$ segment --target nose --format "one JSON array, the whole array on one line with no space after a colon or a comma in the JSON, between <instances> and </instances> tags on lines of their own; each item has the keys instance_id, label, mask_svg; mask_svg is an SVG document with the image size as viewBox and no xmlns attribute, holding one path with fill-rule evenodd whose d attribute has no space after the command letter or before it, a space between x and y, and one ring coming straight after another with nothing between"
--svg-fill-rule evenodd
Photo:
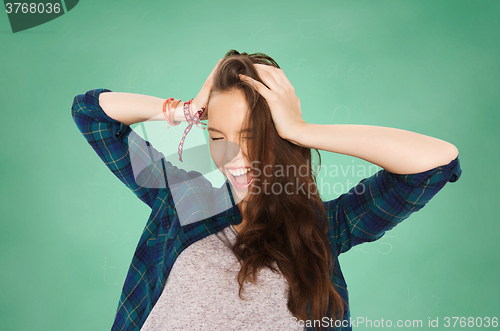
<instances>
[{"instance_id":1,"label":"nose","mask_svg":"<svg viewBox=\"0 0 500 331\"><path fill-rule=\"evenodd\" d=\"M241 147L238 143L234 142L229 142L229 143L226 150L225 157L225 164L234 164L238 162L239 161L243 160L243 155Z\"/></svg>"},{"instance_id":2,"label":"nose","mask_svg":"<svg viewBox=\"0 0 500 331\"><path fill-rule=\"evenodd\" d=\"M240 146L236 143L232 141L226 140L216 140L214 141L210 141L210 147L212 158L214 162L217 166L219 168L228 164L234 164L234 162L242 158L242 151L240 150Z\"/></svg>"},{"instance_id":3,"label":"nose","mask_svg":"<svg viewBox=\"0 0 500 331\"><path fill-rule=\"evenodd\" d=\"M232 155L230 154L228 154L228 161L226 164L242 163L243 159L243 155L242 150L239 145L238 147L238 151L236 155L232 154L235 156L231 159L230 159Z\"/></svg>"}]
</instances>

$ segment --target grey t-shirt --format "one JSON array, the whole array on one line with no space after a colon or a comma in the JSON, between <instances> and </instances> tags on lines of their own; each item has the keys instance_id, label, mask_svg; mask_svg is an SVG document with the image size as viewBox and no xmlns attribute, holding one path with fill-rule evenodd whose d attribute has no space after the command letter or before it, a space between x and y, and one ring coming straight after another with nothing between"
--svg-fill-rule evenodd
<instances>
[{"instance_id":1,"label":"grey t-shirt","mask_svg":"<svg viewBox=\"0 0 500 331\"><path fill-rule=\"evenodd\" d=\"M247 280L244 284L242 295L245 300L240 299L238 295L239 286L237 280L237 275L240 269L240 264L230 247L236 238L237 234L233 227L230 225L222 230L197 241L186 248L177 258L167 279L163 292L142 326L141 331L210 330L305 330L304 326L299 328L297 321L287 308L288 283L281 273L277 274L265 267L259 271L256 286Z\"/></svg>"}]
</instances>

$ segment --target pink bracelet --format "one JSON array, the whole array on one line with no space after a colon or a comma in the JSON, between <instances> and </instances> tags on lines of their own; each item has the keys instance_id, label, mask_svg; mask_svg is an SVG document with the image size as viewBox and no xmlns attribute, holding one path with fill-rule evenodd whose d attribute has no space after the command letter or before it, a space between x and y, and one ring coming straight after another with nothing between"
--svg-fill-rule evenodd
<instances>
[{"instance_id":1,"label":"pink bracelet","mask_svg":"<svg viewBox=\"0 0 500 331\"><path fill-rule=\"evenodd\" d=\"M198 124L200 124L207 125L204 123L200 122L199 118L200 118L206 107L202 107L202 109L194 113L194 116L192 113L191 109L191 105L193 98L192 99L185 102L184 105L184 113L186 120L189 124L186 128L182 137L178 149L179 159L182 163L182 151L185 139L187 135L191 129L193 125L195 125L199 128ZM202 127L202 129L207 129L204 127Z\"/></svg>"},{"instance_id":2,"label":"pink bracelet","mask_svg":"<svg viewBox=\"0 0 500 331\"><path fill-rule=\"evenodd\" d=\"M176 126L180 124L182 122L177 122L176 124L174 120L175 110L180 100L176 99L175 99L171 97L171 98L165 100L163 104L163 113L166 120L168 124L172 126ZM172 107L174 109L174 113L172 116L171 111ZM166 107L168 104L168 108Z\"/></svg>"},{"instance_id":3,"label":"pink bracelet","mask_svg":"<svg viewBox=\"0 0 500 331\"><path fill-rule=\"evenodd\" d=\"M199 127L198 124L207 125L199 121L206 107L202 107L199 111L192 113L191 107L192 99L185 102L183 107L186 120L189 124L185 130L178 148L178 153L180 162L182 162L182 152L185 139L187 135L191 129L194 124ZM180 101L172 97L164 101L163 106L163 113L166 120L171 126L176 126L180 124L180 122L175 123L174 119L174 115L169 114L172 107L174 109L174 113L177 106ZM202 129L206 129L206 127L202 127Z\"/></svg>"}]
</instances>

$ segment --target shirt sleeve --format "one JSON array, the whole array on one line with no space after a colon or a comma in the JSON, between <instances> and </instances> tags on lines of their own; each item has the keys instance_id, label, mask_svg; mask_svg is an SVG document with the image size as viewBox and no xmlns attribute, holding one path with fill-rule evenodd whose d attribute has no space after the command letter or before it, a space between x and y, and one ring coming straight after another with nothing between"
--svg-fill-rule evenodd
<instances>
[{"instance_id":1,"label":"shirt sleeve","mask_svg":"<svg viewBox=\"0 0 500 331\"><path fill-rule=\"evenodd\" d=\"M99 105L99 93L112 92L112 90L100 88L87 91L85 94L78 94L74 99L71 112L75 123L87 141L111 172L124 184L142 201L152 208L160 190L166 190L170 194L167 177L169 181L176 180L181 181L194 174L188 175L185 170L179 168L166 161L162 154L155 150L151 144L140 137L128 126L108 116Z\"/></svg>"},{"instance_id":2,"label":"shirt sleeve","mask_svg":"<svg viewBox=\"0 0 500 331\"><path fill-rule=\"evenodd\" d=\"M372 242L382 237L386 231L390 230L413 213L418 211L426 205L430 199L436 195L444 186L448 182L455 182L460 178L462 171L460 165L459 156L458 156L448 164L431 169L427 171L414 174L395 174L383 169L372 176L364 179L346 193L331 201L323 202L328 220L330 242L337 248L338 254L346 252L352 247L365 242Z\"/></svg>"}]
</instances>

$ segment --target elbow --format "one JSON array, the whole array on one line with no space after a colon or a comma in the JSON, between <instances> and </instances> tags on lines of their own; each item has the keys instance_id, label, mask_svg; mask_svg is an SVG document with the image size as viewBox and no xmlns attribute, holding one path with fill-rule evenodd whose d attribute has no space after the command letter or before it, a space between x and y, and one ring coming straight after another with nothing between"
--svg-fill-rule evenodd
<instances>
[{"instance_id":1,"label":"elbow","mask_svg":"<svg viewBox=\"0 0 500 331\"><path fill-rule=\"evenodd\" d=\"M75 119L75 113L77 112L76 108L77 110L77 104L78 104L77 100L77 96L75 96L73 100L73 103L71 109L71 114L74 121Z\"/></svg>"},{"instance_id":2,"label":"elbow","mask_svg":"<svg viewBox=\"0 0 500 331\"><path fill-rule=\"evenodd\" d=\"M82 108L82 103L85 104L85 97L83 94L79 94L75 96L74 96L72 105L71 110L72 113L79 112Z\"/></svg>"}]
</instances>

